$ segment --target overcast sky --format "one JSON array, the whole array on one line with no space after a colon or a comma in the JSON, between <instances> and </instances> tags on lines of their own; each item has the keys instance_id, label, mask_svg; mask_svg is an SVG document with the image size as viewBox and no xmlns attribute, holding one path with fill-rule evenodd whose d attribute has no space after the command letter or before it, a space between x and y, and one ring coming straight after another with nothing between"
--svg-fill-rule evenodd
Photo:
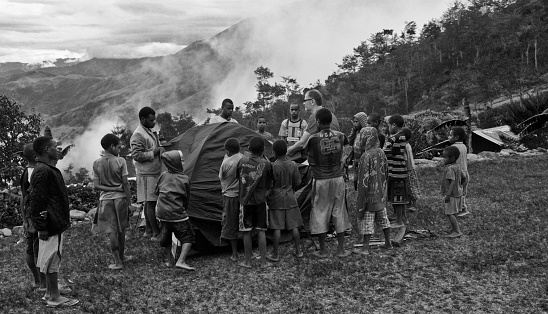
<instances>
[{"instance_id":1,"label":"overcast sky","mask_svg":"<svg viewBox=\"0 0 548 314\"><path fill-rule=\"evenodd\" d=\"M95 57L130 58L165 55L177 52L194 41L208 38L245 18L259 15L281 6L287 5L300 0L163 0L159 1L121 0L0 0L0 62L37 62L59 58L74 58L87 59ZM417 10L413 10L413 17L420 29L424 23L433 18L438 18L448 7L450 0L359 0L370 4L373 12L376 6L393 6L394 11L401 10L401 4L405 3L406 9L416 6ZM401 18L401 14L395 14L393 20L386 20L381 27L394 27L401 30L404 22Z\"/></svg>"}]
</instances>

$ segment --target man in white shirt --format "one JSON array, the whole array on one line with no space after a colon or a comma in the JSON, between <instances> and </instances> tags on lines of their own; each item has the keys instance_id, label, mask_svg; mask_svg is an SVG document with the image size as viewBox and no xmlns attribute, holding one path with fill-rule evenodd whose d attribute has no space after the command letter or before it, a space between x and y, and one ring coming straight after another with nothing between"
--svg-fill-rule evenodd
<instances>
[{"instance_id":1,"label":"man in white shirt","mask_svg":"<svg viewBox=\"0 0 548 314\"><path fill-rule=\"evenodd\" d=\"M222 107L221 108L222 110L220 115L210 118L209 122L210 124L214 123L231 122L238 123L236 120L231 118L232 115L234 110L234 105L232 100L230 99L224 99L222 103Z\"/></svg>"},{"instance_id":2,"label":"man in white shirt","mask_svg":"<svg viewBox=\"0 0 548 314\"><path fill-rule=\"evenodd\" d=\"M290 105L290 118L283 120L281 124L278 136L287 142L288 146L290 146L296 143L300 140L308 126L306 121L300 118L299 115L300 109L298 104L294 103Z\"/></svg>"}]
</instances>

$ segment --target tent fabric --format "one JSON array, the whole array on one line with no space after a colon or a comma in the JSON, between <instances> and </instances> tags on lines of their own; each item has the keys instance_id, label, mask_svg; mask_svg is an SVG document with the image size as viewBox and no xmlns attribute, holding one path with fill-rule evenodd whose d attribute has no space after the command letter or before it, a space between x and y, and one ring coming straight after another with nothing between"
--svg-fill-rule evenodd
<instances>
[{"instance_id":1,"label":"tent fabric","mask_svg":"<svg viewBox=\"0 0 548 314\"><path fill-rule=\"evenodd\" d=\"M192 223L210 243L217 246L221 245L220 236L223 198L218 173L225 154L224 143L228 138L234 137L239 140L242 153L248 150L248 144L251 138L258 135L253 130L236 123L223 122L198 126L193 127L183 134L171 140L166 150L182 150L185 160L184 173L189 176L191 183L191 192L189 203L188 213ZM265 140L265 156L272 157L272 144Z\"/></svg>"}]
</instances>

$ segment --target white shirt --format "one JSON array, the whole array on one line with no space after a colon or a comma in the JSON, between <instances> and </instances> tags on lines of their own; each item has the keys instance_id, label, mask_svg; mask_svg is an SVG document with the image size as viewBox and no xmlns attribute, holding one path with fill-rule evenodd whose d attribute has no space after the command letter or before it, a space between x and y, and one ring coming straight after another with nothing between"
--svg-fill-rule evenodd
<instances>
[{"instance_id":1,"label":"white shirt","mask_svg":"<svg viewBox=\"0 0 548 314\"><path fill-rule=\"evenodd\" d=\"M228 120L224 118L219 115L217 115L211 118L210 117L209 123L211 124L216 123L229 122L238 123L235 119L231 118L232 119Z\"/></svg>"}]
</instances>

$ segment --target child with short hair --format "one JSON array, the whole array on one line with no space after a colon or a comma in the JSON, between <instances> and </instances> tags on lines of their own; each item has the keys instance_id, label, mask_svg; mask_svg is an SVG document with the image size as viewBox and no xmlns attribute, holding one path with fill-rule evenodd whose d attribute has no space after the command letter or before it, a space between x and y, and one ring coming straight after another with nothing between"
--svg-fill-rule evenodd
<instances>
[{"instance_id":1,"label":"child with short hair","mask_svg":"<svg viewBox=\"0 0 548 314\"><path fill-rule=\"evenodd\" d=\"M405 226L406 218L405 210L409 200L408 194L409 182L406 162L405 157L405 149L407 142L405 136L402 131L404 124L404 120L402 116L398 115L393 115L388 118L388 125L390 136L386 138L384 150L388 161L388 168L389 172L388 181L388 202L391 202L396 216L396 221L391 227L396 228Z\"/></svg>"},{"instance_id":2,"label":"child with short hair","mask_svg":"<svg viewBox=\"0 0 548 314\"><path fill-rule=\"evenodd\" d=\"M26 244L26 263L29 268L30 269L34 279L33 289L45 289L46 287L45 275L41 273L39 269L36 265L36 263L38 256L38 246L39 242L38 235L34 227L30 218L30 210L26 209L25 204L29 191L32 174L36 164L35 158L37 157L32 147L32 143L25 145L21 153L21 157L26 160L27 164L20 179L20 183L22 194L20 206L23 223L23 234Z\"/></svg>"},{"instance_id":3,"label":"child with short hair","mask_svg":"<svg viewBox=\"0 0 548 314\"><path fill-rule=\"evenodd\" d=\"M110 241L111 251L115 262L107 267L112 270L119 270L123 269L123 264L133 259L133 256L125 256L125 239L126 229L129 228L129 217L131 201L131 197L130 190L127 178L128 174L126 159L118 156L122 145L120 140L116 135L109 133L104 136L101 140L101 145L104 150L100 158L94 161L92 171L92 177L94 188L100 191L99 203L93 222L92 231L99 234L108 234Z\"/></svg>"},{"instance_id":4,"label":"child with short hair","mask_svg":"<svg viewBox=\"0 0 548 314\"><path fill-rule=\"evenodd\" d=\"M382 120L381 115L375 112L372 112L367 118L367 125L376 129L378 134L379 140L379 147L382 149L384 147L385 141L385 135L381 132L380 128Z\"/></svg>"},{"instance_id":5,"label":"child with short hair","mask_svg":"<svg viewBox=\"0 0 548 314\"><path fill-rule=\"evenodd\" d=\"M186 263L186 258L195 239L195 235L187 213L190 194L190 181L188 176L183 173L184 167L184 158L183 153L179 150L164 152L161 156L162 161L168 170L163 172L158 179L154 192L158 197L155 213L157 218L160 222L160 246L164 248L164 257L166 266L179 268L189 271L193 271L196 269ZM182 243L182 247L180 255L175 265L171 254L172 234Z\"/></svg>"},{"instance_id":6,"label":"child with short hair","mask_svg":"<svg viewBox=\"0 0 548 314\"><path fill-rule=\"evenodd\" d=\"M30 212L31 221L38 233L39 245L37 264L41 272L45 274L46 282L46 290L44 298L48 307L68 307L76 305L80 301L61 296L58 284L58 275L63 252L64 232L71 226L68 193L63 177L59 169L54 166L58 159L57 142L50 138L42 136L33 141L33 149L36 154L36 165L31 177L30 188L26 203L27 208Z\"/></svg>"},{"instance_id":7,"label":"child with short hair","mask_svg":"<svg viewBox=\"0 0 548 314\"><path fill-rule=\"evenodd\" d=\"M458 213L456 217L462 217L471 213L468 210L465 198L467 194L468 185L470 178L467 165L467 156L468 150L466 144L465 146L466 133L465 129L461 127L454 127L450 132L449 142L454 146L459 149L459 157L456 162L460 165L461 170L466 177L466 184L463 188L463 194L461 198L461 208Z\"/></svg>"},{"instance_id":8,"label":"child with short hair","mask_svg":"<svg viewBox=\"0 0 548 314\"><path fill-rule=\"evenodd\" d=\"M446 165L445 173L442 180L441 189L442 193L444 196L445 209L444 213L447 215L451 225L451 230L447 237L454 238L462 236L462 234L455 215L460 211L461 205L461 199L463 191L463 187L466 183L466 177L456 162L460 155L459 149L454 146L449 146L444 149L443 153L444 161L444 165Z\"/></svg>"},{"instance_id":9,"label":"child with short hair","mask_svg":"<svg viewBox=\"0 0 548 314\"><path fill-rule=\"evenodd\" d=\"M232 250L231 261L238 261L237 242L239 230L239 198L238 161L242 158L243 154L240 153L240 142L235 138L229 138L224 142L225 155L219 171L219 177L221 184L223 199L223 206L221 238L229 241Z\"/></svg>"},{"instance_id":10,"label":"child with short hair","mask_svg":"<svg viewBox=\"0 0 548 314\"><path fill-rule=\"evenodd\" d=\"M312 207L310 215L310 233L318 235L320 250L312 254L324 259L327 255L325 243L330 220L332 221L337 235L337 256L341 258L348 257L352 252L345 249L345 231L352 228L346 204L346 187L343 176L342 165L342 147L347 144L346 136L340 132L331 130L331 124L333 117L332 113L326 108L322 108L316 111L315 117L319 132L310 136L306 146L308 153L308 160L313 180L312 197Z\"/></svg>"},{"instance_id":11,"label":"child with short hair","mask_svg":"<svg viewBox=\"0 0 548 314\"><path fill-rule=\"evenodd\" d=\"M357 172L358 182L357 207L358 229L359 234L363 236L363 246L361 250L357 248L353 250L353 253L367 255L369 251L369 242L371 237L375 231L375 222L383 229L385 241L383 248L391 249L392 247L390 236L390 223L388 218L386 209L387 193L388 161L383 151L379 146L379 141L377 130L372 127L367 127L362 130L362 146L364 151L360 159Z\"/></svg>"},{"instance_id":12,"label":"child with short hair","mask_svg":"<svg viewBox=\"0 0 548 314\"><path fill-rule=\"evenodd\" d=\"M268 196L267 200L269 209L269 220L270 224L269 228L273 230L273 249L272 254L267 256L270 261L279 262L279 251L278 251L281 234L281 230L291 230L295 247L295 256L300 259L304 256L301 250L299 228L304 225L294 192L301 182L301 176L297 164L293 161L287 160L286 156L287 150L287 143L283 140L276 140L272 147L276 160L271 164L276 181Z\"/></svg>"},{"instance_id":13,"label":"child with short hair","mask_svg":"<svg viewBox=\"0 0 548 314\"><path fill-rule=\"evenodd\" d=\"M260 264L262 268L273 266L266 260L266 237L265 232L268 227L268 214L266 206L266 194L271 188L275 179L270 162L262 156L264 149L264 141L262 137L255 136L250 139L249 146L249 155L244 155L240 160L238 164L239 192L240 203L239 224L239 229L243 234L245 254L245 261L238 265L245 268L251 268L252 247L251 238L251 231L254 229L258 231L259 245L261 260Z\"/></svg>"},{"instance_id":14,"label":"child with short hair","mask_svg":"<svg viewBox=\"0 0 548 314\"><path fill-rule=\"evenodd\" d=\"M417 202L420 197L420 183L418 177L414 160L413 151L411 146L409 142L412 137L412 131L408 128L403 128L402 131L405 136L407 142L405 147L406 155L405 157L406 161L407 171L409 179L409 200L410 206L406 209L412 212L417 210L416 206Z\"/></svg>"}]
</instances>

